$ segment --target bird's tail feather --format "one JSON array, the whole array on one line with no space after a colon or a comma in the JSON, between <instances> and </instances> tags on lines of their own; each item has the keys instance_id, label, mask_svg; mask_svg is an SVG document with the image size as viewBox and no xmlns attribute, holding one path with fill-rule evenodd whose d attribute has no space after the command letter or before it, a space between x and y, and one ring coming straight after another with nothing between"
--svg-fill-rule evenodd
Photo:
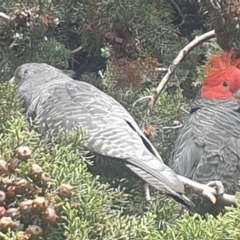
<instances>
[{"instance_id":1,"label":"bird's tail feather","mask_svg":"<svg viewBox=\"0 0 240 240\"><path fill-rule=\"evenodd\" d=\"M192 207L194 206L193 202L189 199L182 193L177 192L173 190L168 186L165 184L161 182L150 174L143 170L135 166L130 164L126 164L126 166L132 170L132 171L149 184L159 190L163 192L166 192L166 194L173 198L176 201L182 204L187 207Z\"/></svg>"}]
</instances>

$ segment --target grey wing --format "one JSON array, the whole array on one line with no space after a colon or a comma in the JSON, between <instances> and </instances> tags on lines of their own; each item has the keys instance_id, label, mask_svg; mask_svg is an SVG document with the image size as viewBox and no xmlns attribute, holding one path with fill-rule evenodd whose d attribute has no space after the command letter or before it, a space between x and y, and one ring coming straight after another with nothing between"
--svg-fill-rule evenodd
<instances>
[{"instance_id":1,"label":"grey wing","mask_svg":"<svg viewBox=\"0 0 240 240\"><path fill-rule=\"evenodd\" d=\"M184 124L179 133L174 145L169 162L169 166L173 169L175 173L186 177L192 179L196 169L198 165L201 160L202 152L202 147L195 142L194 132L194 128L195 114L189 117Z\"/></svg>"},{"instance_id":2,"label":"grey wing","mask_svg":"<svg viewBox=\"0 0 240 240\"><path fill-rule=\"evenodd\" d=\"M206 183L213 180L218 180L223 183L227 192L232 193L239 189L238 184L240 177L240 141L239 137L240 133L240 113L220 106L216 107L205 107L200 109L191 116L186 123L176 143L175 150L172 157L171 166L175 172L199 182Z\"/></svg>"},{"instance_id":3,"label":"grey wing","mask_svg":"<svg viewBox=\"0 0 240 240\"><path fill-rule=\"evenodd\" d=\"M55 85L49 85L43 89L45 93L41 92L37 105L37 114L41 123L43 131L60 127L71 129L79 125L83 125L88 132L87 142L89 150L108 157L124 160L132 170L147 182L161 190L165 190L170 192L175 191L180 193L184 193L184 186L170 168L163 164L161 160L156 157L151 151L156 151L149 141L145 139L150 146L150 150L144 145L143 138L145 138L138 126L129 113L116 101L109 96L90 85L86 83L67 80L67 82L59 82Z\"/></svg>"},{"instance_id":4,"label":"grey wing","mask_svg":"<svg viewBox=\"0 0 240 240\"><path fill-rule=\"evenodd\" d=\"M141 138L144 143L144 144L152 154L156 157L162 162L163 162L162 158L161 157L156 149L148 139L143 133L140 129L138 125L131 115L129 113L121 104L111 97L107 95L104 96L108 99L105 100L110 103L110 108L112 113L117 115L119 116L126 121L131 128L134 129ZM95 91L99 94L101 95L103 93L99 91L101 90L95 88Z\"/></svg>"},{"instance_id":5,"label":"grey wing","mask_svg":"<svg viewBox=\"0 0 240 240\"><path fill-rule=\"evenodd\" d=\"M206 108L199 112L199 119L203 119L202 121L198 120L198 133L194 133L200 136L196 142L199 144L204 144L202 158L194 174L193 179L200 182L206 183L212 180L218 180L222 182L227 193L232 194L236 192L239 188L240 172L240 141L239 137L240 133L240 116L239 112L232 110L231 105L229 108L218 106L217 109L212 107Z\"/></svg>"}]
</instances>

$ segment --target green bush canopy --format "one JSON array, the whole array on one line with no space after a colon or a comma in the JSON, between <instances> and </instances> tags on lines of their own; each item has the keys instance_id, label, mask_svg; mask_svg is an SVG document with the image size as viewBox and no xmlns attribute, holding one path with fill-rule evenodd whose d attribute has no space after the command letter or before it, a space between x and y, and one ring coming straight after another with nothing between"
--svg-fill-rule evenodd
<instances>
[{"instance_id":1,"label":"green bush canopy","mask_svg":"<svg viewBox=\"0 0 240 240\"><path fill-rule=\"evenodd\" d=\"M224 216L196 215L190 216L187 211L180 215L178 204L171 199L152 189L152 202L146 202L143 187L143 182L121 165L98 166L94 157L84 150L84 140L85 130L80 127L72 132L62 131L56 138L46 139L40 136L25 118L21 103L14 88L8 82L19 65L28 62L44 62L74 74L76 79L89 82L113 97L126 107L135 118L144 132L154 144L167 164L179 127L186 117L191 103L197 94L203 78L205 61L208 55L229 47L226 42L213 39L195 47L177 68L158 100L150 115L146 114L150 99L141 101L133 107L133 103L142 97L153 95L166 70L182 48L196 37L212 29L215 23L210 9L200 1L139 0L135 1L120 0L56 1L45 1L9 0L0 2L0 45L1 49L0 66L0 105L0 219L1 239L38 239L61 240L65 239L98 240L175 240L240 239L240 208L229 208ZM24 159L27 152L19 152L23 146L32 153ZM233 24L229 19L225 24ZM230 43L237 47L233 39ZM235 38L239 31L234 31Z\"/></svg>"}]
</instances>

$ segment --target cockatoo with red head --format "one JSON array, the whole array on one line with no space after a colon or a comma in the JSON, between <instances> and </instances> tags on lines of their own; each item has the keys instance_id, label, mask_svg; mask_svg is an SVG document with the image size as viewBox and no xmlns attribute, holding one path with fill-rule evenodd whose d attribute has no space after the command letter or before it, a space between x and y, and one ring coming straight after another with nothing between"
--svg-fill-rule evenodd
<instances>
[{"instance_id":1,"label":"cockatoo with red head","mask_svg":"<svg viewBox=\"0 0 240 240\"><path fill-rule=\"evenodd\" d=\"M177 137L172 153L169 165L177 174L184 176L198 182L206 184L210 182L218 181L222 183L227 194L234 194L240 190L239 180L240 182L240 59L236 59L235 54L232 50L231 52L225 52L220 55L212 56L207 64L206 70L206 76L203 82L199 97L195 100L191 108L190 114L187 118ZM214 205L208 203L202 198L192 193L188 196L196 204L195 212L203 213L207 212L217 214L222 210L222 206L217 203Z\"/></svg>"}]
</instances>

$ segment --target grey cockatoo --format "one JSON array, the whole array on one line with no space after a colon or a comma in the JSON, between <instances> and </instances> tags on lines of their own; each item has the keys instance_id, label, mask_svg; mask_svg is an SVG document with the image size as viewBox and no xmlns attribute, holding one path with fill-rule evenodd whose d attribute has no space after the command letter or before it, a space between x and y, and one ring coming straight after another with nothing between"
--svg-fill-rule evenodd
<instances>
[{"instance_id":1,"label":"grey cockatoo","mask_svg":"<svg viewBox=\"0 0 240 240\"><path fill-rule=\"evenodd\" d=\"M210 182L214 183L216 181L222 182L226 193L233 194L240 190L239 180L240 182L240 60L234 60L234 53L230 52L219 56L213 56L207 66L207 75L204 80L200 95L192 105L191 112L180 131L175 143L169 165L178 174L186 177L198 182L206 184ZM213 205L207 202L195 194L188 195L197 207L194 211L201 213L209 212L217 215L222 209L223 206L217 204Z\"/></svg>"},{"instance_id":2,"label":"grey cockatoo","mask_svg":"<svg viewBox=\"0 0 240 240\"><path fill-rule=\"evenodd\" d=\"M122 105L108 95L88 83L74 80L65 74L60 70L46 64L32 63L26 63L17 68L13 77L10 82L14 84L19 94L23 100L25 109L28 116L38 120L41 134L46 134L48 130L58 131L59 127L71 130L78 125L82 125L87 131L87 148L92 152L111 159L117 159L124 162L126 166L130 169L147 183L171 196L176 200L186 205L192 205L191 201L184 196L184 186L173 171L164 164L156 149L144 135L135 121Z\"/></svg>"}]
</instances>

